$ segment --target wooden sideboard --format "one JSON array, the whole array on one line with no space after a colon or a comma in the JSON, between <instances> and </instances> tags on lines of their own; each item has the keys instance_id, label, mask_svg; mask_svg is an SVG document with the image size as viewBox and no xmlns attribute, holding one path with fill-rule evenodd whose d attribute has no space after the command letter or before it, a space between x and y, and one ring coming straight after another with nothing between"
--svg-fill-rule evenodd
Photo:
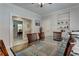
<instances>
[{"instance_id":1,"label":"wooden sideboard","mask_svg":"<svg viewBox=\"0 0 79 59\"><path fill-rule=\"evenodd\" d=\"M62 39L62 32L53 32L53 39L57 41L61 41Z\"/></svg>"}]
</instances>

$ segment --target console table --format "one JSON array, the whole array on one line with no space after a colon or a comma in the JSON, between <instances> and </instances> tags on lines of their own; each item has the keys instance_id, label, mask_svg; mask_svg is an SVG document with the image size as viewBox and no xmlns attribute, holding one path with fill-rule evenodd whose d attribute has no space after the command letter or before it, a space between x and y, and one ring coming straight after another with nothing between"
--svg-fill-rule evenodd
<instances>
[{"instance_id":1,"label":"console table","mask_svg":"<svg viewBox=\"0 0 79 59\"><path fill-rule=\"evenodd\" d=\"M53 39L57 41L61 41L62 39L62 32L53 32Z\"/></svg>"}]
</instances>

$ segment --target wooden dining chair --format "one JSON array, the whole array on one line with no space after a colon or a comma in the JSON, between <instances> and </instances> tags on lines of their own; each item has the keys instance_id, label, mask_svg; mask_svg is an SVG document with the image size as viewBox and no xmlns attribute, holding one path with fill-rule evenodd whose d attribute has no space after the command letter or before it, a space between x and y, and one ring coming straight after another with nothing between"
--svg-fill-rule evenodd
<instances>
[{"instance_id":1,"label":"wooden dining chair","mask_svg":"<svg viewBox=\"0 0 79 59\"><path fill-rule=\"evenodd\" d=\"M5 46L3 40L0 40L0 56L9 56L9 55Z\"/></svg>"}]
</instances>

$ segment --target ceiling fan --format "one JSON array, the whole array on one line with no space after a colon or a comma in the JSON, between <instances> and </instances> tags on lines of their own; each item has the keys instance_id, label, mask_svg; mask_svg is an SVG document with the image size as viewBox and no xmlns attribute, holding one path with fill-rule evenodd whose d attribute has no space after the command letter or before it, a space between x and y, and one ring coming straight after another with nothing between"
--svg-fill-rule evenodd
<instances>
[{"instance_id":1,"label":"ceiling fan","mask_svg":"<svg viewBox=\"0 0 79 59\"><path fill-rule=\"evenodd\" d=\"M38 3L41 8L43 7L45 3ZM53 4L51 3L46 3L49 4ZM34 4L33 2L32 4Z\"/></svg>"}]
</instances>

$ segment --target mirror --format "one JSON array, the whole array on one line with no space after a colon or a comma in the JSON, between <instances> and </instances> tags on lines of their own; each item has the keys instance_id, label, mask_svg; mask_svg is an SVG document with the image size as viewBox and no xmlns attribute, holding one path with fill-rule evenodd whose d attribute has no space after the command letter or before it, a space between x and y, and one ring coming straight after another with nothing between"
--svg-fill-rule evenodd
<instances>
[{"instance_id":1,"label":"mirror","mask_svg":"<svg viewBox=\"0 0 79 59\"><path fill-rule=\"evenodd\" d=\"M18 40L22 40L23 38L23 21L15 20L13 20L13 37L15 41Z\"/></svg>"}]
</instances>

